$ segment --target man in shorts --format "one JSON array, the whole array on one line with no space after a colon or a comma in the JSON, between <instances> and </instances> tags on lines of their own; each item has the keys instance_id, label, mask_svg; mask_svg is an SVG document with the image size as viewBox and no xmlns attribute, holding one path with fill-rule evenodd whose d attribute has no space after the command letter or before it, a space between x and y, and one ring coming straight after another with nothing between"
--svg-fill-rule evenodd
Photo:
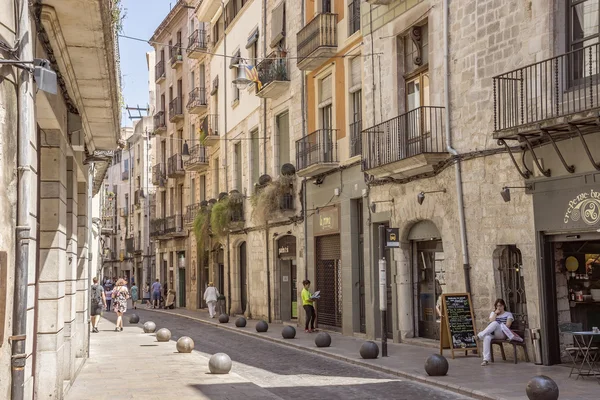
<instances>
[{"instance_id":1,"label":"man in shorts","mask_svg":"<svg viewBox=\"0 0 600 400\"><path fill-rule=\"evenodd\" d=\"M157 278L155 282L153 283L151 288L153 308L158 308L160 304L160 302L162 287L158 278Z\"/></svg>"},{"instance_id":2,"label":"man in shorts","mask_svg":"<svg viewBox=\"0 0 600 400\"><path fill-rule=\"evenodd\" d=\"M106 299L103 287L98 284L98 278L94 276L93 280L93 284L91 287L91 299L90 306L92 326L92 333L98 333L98 326L100 317L103 309L106 308Z\"/></svg>"}]
</instances>

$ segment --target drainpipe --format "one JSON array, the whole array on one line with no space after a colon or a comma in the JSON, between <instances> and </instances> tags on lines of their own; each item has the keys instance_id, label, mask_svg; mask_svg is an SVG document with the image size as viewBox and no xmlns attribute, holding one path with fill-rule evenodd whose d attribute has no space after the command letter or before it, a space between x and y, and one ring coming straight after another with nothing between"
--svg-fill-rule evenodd
<instances>
[{"instance_id":1,"label":"drainpipe","mask_svg":"<svg viewBox=\"0 0 600 400\"><path fill-rule=\"evenodd\" d=\"M91 163L88 169L87 212L88 256L88 271L86 285L86 296L84 301L89 303L89 289L91 285L92 269L92 259L93 255L92 250L92 236L93 238L92 229L92 206L93 184L95 165L95 163ZM90 351L90 346L91 318L87 317L88 325L87 329L85 333L87 345L86 354L86 358L89 357Z\"/></svg>"},{"instance_id":2,"label":"drainpipe","mask_svg":"<svg viewBox=\"0 0 600 400\"><path fill-rule=\"evenodd\" d=\"M29 224L29 204L32 191L29 153L30 143L30 134L33 128L34 108L32 75L28 70L20 69L18 79L18 98L17 163L18 179L17 196L16 244L13 304L13 334L10 339L12 345L11 364L11 399L16 400L24 400L24 389L26 354L27 315L27 298L29 255L29 241L31 228ZM33 42L28 4L28 0L20 0L16 11L18 16L17 38L20 47L19 60L33 60Z\"/></svg>"},{"instance_id":3,"label":"drainpipe","mask_svg":"<svg viewBox=\"0 0 600 400\"><path fill-rule=\"evenodd\" d=\"M302 183L303 187L302 195L303 193L303 213L304 219L303 223L304 237L304 279L308 281L308 261L307 254L308 240L307 233L308 225L307 221L308 217L307 208L307 180L305 176ZM307 129L306 124L307 126L306 87L306 74L301 70L301 97L302 119L302 135L304 135ZM305 26L305 0L302 0L302 9L301 14L302 26Z\"/></svg>"},{"instance_id":4,"label":"drainpipe","mask_svg":"<svg viewBox=\"0 0 600 400\"><path fill-rule=\"evenodd\" d=\"M458 152L452 147L452 140L450 124L450 107L449 80L450 76L449 65L449 28L448 24L449 18L449 0L443 0L443 14L444 36L444 73L445 77L444 82L445 121L446 150L454 157L458 156ZM457 191L457 202L459 217L459 225L461 237L461 242L463 258L463 263L465 287L466 292L471 293L469 254L468 250L466 229L462 180L461 164L460 159L457 159L455 165L455 180Z\"/></svg>"}]
</instances>

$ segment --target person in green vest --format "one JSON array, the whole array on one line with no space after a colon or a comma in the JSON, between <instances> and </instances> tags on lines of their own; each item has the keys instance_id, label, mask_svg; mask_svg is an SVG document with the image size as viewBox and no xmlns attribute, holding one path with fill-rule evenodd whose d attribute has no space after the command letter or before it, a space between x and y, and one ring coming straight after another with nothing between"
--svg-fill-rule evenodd
<instances>
[{"instance_id":1,"label":"person in green vest","mask_svg":"<svg viewBox=\"0 0 600 400\"><path fill-rule=\"evenodd\" d=\"M305 331L307 333L311 333L315 330L314 325L316 318L316 312L314 308L313 303L316 299L313 298L309 290L311 282L308 280L304 280L303 283L304 288L301 293L302 303L304 309L306 314ZM309 321L310 323L310 330L309 327Z\"/></svg>"}]
</instances>

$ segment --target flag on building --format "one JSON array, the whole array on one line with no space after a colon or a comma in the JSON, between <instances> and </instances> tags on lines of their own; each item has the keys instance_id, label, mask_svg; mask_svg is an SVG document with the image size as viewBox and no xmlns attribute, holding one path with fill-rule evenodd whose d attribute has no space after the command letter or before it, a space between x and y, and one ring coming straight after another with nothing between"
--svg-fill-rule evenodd
<instances>
[{"instance_id":1,"label":"flag on building","mask_svg":"<svg viewBox=\"0 0 600 400\"><path fill-rule=\"evenodd\" d=\"M258 90L259 92L262 88L262 84L259 78L258 73L258 72L255 66L251 65L244 65L247 69L247 73L248 79L249 79L257 84Z\"/></svg>"}]
</instances>

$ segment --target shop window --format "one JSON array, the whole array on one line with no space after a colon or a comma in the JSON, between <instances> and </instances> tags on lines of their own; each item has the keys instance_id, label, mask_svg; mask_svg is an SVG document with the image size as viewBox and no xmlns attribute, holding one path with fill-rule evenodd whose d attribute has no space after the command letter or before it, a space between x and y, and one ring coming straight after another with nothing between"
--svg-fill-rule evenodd
<instances>
[{"instance_id":1,"label":"shop window","mask_svg":"<svg viewBox=\"0 0 600 400\"><path fill-rule=\"evenodd\" d=\"M526 290L525 285L521 251L515 245L497 246L494 257L496 265L496 288L497 296L504 299L507 305L509 311L513 314L516 322L520 323L522 328L527 327L527 317Z\"/></svg>"}]
</instances>

